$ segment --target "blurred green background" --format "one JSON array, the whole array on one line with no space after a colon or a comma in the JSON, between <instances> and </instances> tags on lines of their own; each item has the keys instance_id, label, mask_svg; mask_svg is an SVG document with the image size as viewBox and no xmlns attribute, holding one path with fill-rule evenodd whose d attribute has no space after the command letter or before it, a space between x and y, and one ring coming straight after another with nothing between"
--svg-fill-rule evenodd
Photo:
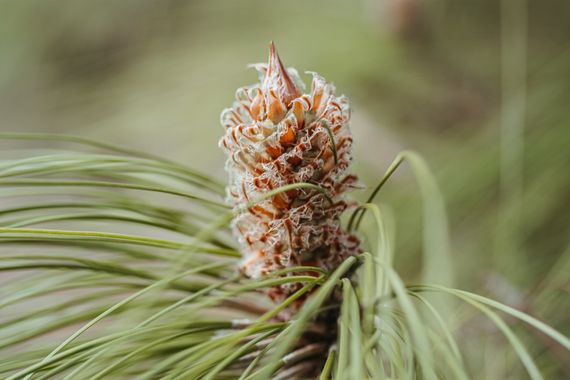
<instances>
[{"instance_id":1,"label":"blurred green background","mask_svg":"<svg viewBox=\"0 0 570 380\"><path fill-rule=\"evenodd\" d=\"M348 95L353 105L352 129L355 136L355 168L367 190L356 192L355 197L364 200L399 151L412 148L428 160L446 200L458 287L479 291L548 321L568 335L570 322L569 276L570 270L570 4L567 0L519 1L396 0L240 1L205 0L195 1L165 0L36 1L22 0L0 3L0 131L73 133L131 146L175 159L225 179L223 152L216 147L223 130L218 121L221 110L231 104L235 90L258 79L247 64L266 61L268 40L275 41L285 65L318 72L336 84L338 92ZM395 216L397 265L406 280L413 282L421 266L421 205L415 181L405 164L381 192L380 201ZM491 327L475 323L462 334L475 353L481 349L481 329L490 330L480 354L496 360L488 360L482 378L491 378L510 371L501 368L501 338ZM546 341L534 350L535 355L555 354L570 367L568 353Z\"/></svg>"}]
</instances>

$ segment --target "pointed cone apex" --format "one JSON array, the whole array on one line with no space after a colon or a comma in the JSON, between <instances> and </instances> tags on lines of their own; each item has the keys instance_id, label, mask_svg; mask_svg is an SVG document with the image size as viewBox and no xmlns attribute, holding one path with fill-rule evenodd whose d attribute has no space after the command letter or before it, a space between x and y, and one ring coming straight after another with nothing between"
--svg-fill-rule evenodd
<instances>
[{"instance_id":1,"label":"pointed cone apex","mask_svg":"<svg viewBox=\"0 0 570 380\"><path fill-rule=\"evenodd\" d=\"M277 89L277 92L286 106L288 107L291 101L300 96L299 90L287 72L287 71L283 65L274 45L273 41L270 41L269 48L270 52L266 75L264 80L263 87L264 91L268 91L270 89Z\"/></svg>"}]
</instances>

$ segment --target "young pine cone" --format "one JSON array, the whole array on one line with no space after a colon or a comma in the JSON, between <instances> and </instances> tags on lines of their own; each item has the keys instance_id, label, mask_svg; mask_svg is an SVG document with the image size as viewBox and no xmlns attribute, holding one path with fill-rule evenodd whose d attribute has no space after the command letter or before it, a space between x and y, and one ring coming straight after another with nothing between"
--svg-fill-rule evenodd
<instances>
[{"instance_id":1,"label":"young pine cone","mask_svg":"<svg viewBox=\"0 0 570 380\"><path fill-rule=\"evenodd\" d=\"M295 69L285 69L272 43L270 47L269 63L254 65L260 75L260 83L238 89L233 106L222 111L221 122L226 131L219 144L228 155L226 169L229 175L228 199L236 209L260 198L269 191L290 184L309 183L319 186L322 190L299 188L284 192L254 204L234 218L232 227L239 240L244 256L240 269L247 277L254 278L285 268L302 265L317 266L328 271L334 269L346 258L357 253L359 249L359 240L341 227L339 216L349 206L343 198L344 192L354 186L357 179L353 174L346 174L351 158L352 137L349 128L350 108L346 97L334 95L335 87L314 72L310 94L301 94L304 87ZM272 299L279 301L294 293L300 284L275 286L268 292Z\"/></svg>"}]
</instances>

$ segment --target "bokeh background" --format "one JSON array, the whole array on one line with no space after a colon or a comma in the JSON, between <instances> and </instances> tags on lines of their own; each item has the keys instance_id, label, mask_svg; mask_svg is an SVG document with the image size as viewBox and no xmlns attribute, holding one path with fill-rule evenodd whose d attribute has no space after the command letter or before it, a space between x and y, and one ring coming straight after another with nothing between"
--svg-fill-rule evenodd
<instances>
[{"instance_id":1,"label":"bokeh background","mask_svg":"<svg viewBox=\"0 0 570 380\"><path fill-rule=\"evenodd\" d=\"M258 79L247 64L266 61L268 41L274 40L285 65L321 73L350 98L354 108L351 126L355 137L355 168L367 190L355 192L355 197L364 200L399 151L412 148L429 162L446 201L457 286L491 296L545 320L568 335L570 323L569 275L570 263L570 3L566 0L431 0L322 0L316 1L116 0L19 0L0 3L0 131L66 133L82 135L137 148L184 162L223 179L223 154L216 144L223 131L218 121L221 110L231 104L235 89ZM405 164L381 192L380 200L396 222L396 263L406 280L413 283L421 266L421 202L414 178ZM482 363L481 379L519 378L509 367L507 344L491 326L475 319L462 333L461 340ZM570 376L570 360L568 353L542 336L534 336L531 352L552 366L551 378ZM554 365L553 357L564 365Z\"/></svg>"}]
</instances>

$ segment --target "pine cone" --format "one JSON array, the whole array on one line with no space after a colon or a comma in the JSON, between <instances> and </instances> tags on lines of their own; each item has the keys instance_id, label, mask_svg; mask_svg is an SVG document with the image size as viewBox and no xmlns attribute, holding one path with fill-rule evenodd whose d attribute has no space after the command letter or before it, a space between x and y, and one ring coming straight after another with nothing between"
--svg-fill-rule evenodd
<instances>
[{"instance_id":1,"label":"pine cone","mask_svg":"<svg viewBox=\"0 0 570 380\"><path fill-rule=\"evenodd\" d=\"M233 106L222 112L221 121L226 131L219 144L228 155L226 169L229 175L228 200L237 209L281 186L305 182L320 186L323 192L312 189L297 189L286 191L258 203L235 217L232 227L241 245L244 256L240 269L247 277L256 278L284 268L301 265L317 266L326 270L332 270L345 259L359 251L359 240L341 227L339 216L348 206L342 195L356 183L356 175L346 174L351 158L352 137L349 129L350 107L346 97L334 95L335 87L314 72L310 94L302 94L303 84L295 69L285 69L272 43L270 47L269 63L254 65L260 75L260 83L238 89ZM273 287L268 294L275 300L282 300L296 291L300 284Z\"/></svg>"}]
</instances>

